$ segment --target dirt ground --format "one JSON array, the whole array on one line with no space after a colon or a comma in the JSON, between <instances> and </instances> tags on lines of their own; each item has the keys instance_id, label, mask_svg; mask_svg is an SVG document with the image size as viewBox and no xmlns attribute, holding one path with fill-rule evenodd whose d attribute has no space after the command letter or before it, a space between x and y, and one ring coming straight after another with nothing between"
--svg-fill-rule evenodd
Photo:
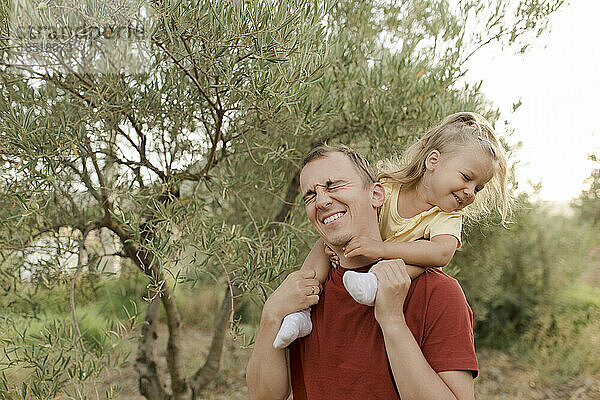
<instances>
[{"instance_id":1,"label":"dirt ground","mask_svg":"<svg viewBox=\"0 0 600 400\"><path fill-rule=\"evenodd\" d=\"M502 352L485 349L481 349L477 352L479 361L480 375L475 381L476 398L483 400L511 399L516 400L600 400L600 375L592 376L579 376L573 377L563 384L557 384L541 383L535 368L524 363L518 362Z\"/></svg>"},{"instance_id":2,"label":"dirt ground","mask_svg":"<svg viewBox=\"0 0 600 400\"><path fill-rule=\"evenodd\" d=\"M504 353L487 349L478 349L478 356L480 367L480 375L475 381L476 398L482 400L497 400L501 399L524 400L600 400L600 376L577 376L560 385L556 384L540 383L541 380L534 368L522 362L518 362ZM247 399L247 390L245 386L244 373L250 350L241 349L232 340L226 344L223 367L217 378L202 394L200 398L208 400L226 400ZM110 383L118 383L121 392L116 398L126 400L145 400L137 391L137 375L131 366L120 371L113 373L100 385L101 393L108 388ZM201 359L205 356L210 340L209 333L189 329L186 333L189 348L198 351L188 353L190 373L198 367L196 360ZM164 350L159 353L159 369L165 372ZM161 327L160 336L164 337L166 329ZM133 362L134 353L130 358Z\"/></svg>"}]
</instances>

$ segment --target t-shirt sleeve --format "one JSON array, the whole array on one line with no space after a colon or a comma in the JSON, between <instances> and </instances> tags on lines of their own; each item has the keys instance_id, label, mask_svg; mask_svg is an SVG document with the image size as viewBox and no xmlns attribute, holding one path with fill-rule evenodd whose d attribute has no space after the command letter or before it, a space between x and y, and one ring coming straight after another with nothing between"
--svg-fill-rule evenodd
<instances>
[{"instance_id":1,"label":"t-shirt sleeve","mask_svg":"<svg viewBox=\"0 0 600 400\"><path fill-rule=\"evenodd\" d=\"M435 218L427 227L425 231L425 237L430 239L438 235L447 234L456 237L458 241L457 248L462 246L461 234L462 226L462 217L459 213L453 212L454 213L440 212Z\"/></svg>"},{"instance_id":2,"label":"t-shirt sleeve","mask_svg":"<svg viewBox=\"0 0 600 400\"><path fill-rule=\"evenodd\" d=\"M423 341L421 348L425 357L435 372L454 371L470 371L475 378L478 374L478 365L475 352L473 330L473 313L467 302L463 292L457 281L451 278L440 280L431 290L425 320Z\"/></svg>"}]
</instances>

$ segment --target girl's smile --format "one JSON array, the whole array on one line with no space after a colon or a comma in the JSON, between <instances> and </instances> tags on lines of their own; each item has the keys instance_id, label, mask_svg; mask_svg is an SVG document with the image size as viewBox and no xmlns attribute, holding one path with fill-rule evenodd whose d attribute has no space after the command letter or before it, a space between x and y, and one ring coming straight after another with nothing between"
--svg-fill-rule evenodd
<instances>
[{"instance_id":1,"label":"girl's smile","mask_svg":"<svg viewBox=\"0 0 600 400\"><path fill-rule=\"evenodd\" d=\"M431 152L426 160L427 171L423 177L420 193L424 196L424 200L430 207L437 206L444 211L449 212L460 210L473 203L477 194L494 175L494 165L490 157L482 150L472 145L456 152L441 154L436 150Z\"/></svg>"}]
</instances>

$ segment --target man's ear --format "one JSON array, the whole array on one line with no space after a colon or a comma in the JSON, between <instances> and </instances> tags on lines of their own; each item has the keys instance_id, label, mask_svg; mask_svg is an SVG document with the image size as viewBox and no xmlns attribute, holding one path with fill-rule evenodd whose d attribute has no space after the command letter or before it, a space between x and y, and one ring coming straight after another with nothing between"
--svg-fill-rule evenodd
<instances>
[{"instance_id":1,"label":"man's ear","mask_svg":"<svg viewBox=\"0 0 600 400\"><path fill-rule=\"evenodd\" d=\"M437 150L432 150L427 156L425 160L425 166L427 170L432 170L436 168L439 164L440 160L440 152Z\"/></svg>"},{"instance_id":2,"label":"man's ear","mask_svg":"<svg viewBox=\"0 0 600 400\"><path fill-rule=\"evenodd\" d=\"M377 182L376 181L373 185L372 194L372 204L374 208L378 208L382 206L384 202L385 198L385 192L384 188L381 183Z\"/></svg>"}]
</instances>

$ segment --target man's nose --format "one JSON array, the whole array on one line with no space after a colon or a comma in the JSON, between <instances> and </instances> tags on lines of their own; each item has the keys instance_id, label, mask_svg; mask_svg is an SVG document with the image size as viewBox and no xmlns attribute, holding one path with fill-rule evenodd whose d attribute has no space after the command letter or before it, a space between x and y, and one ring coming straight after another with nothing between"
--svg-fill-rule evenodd
<instances>
[{"instance_id":1,"label":"man's nose","mask_svg":"<svg viewBox=\"0 0 600 400\"><path fill-rule=\"evenodd\" d=\"M316 193L316 200L315 205L320 208L327 207L331 205L332 203L331 197L329 195L326 190L317 190Z\"/></svg>"}]
</instances>

